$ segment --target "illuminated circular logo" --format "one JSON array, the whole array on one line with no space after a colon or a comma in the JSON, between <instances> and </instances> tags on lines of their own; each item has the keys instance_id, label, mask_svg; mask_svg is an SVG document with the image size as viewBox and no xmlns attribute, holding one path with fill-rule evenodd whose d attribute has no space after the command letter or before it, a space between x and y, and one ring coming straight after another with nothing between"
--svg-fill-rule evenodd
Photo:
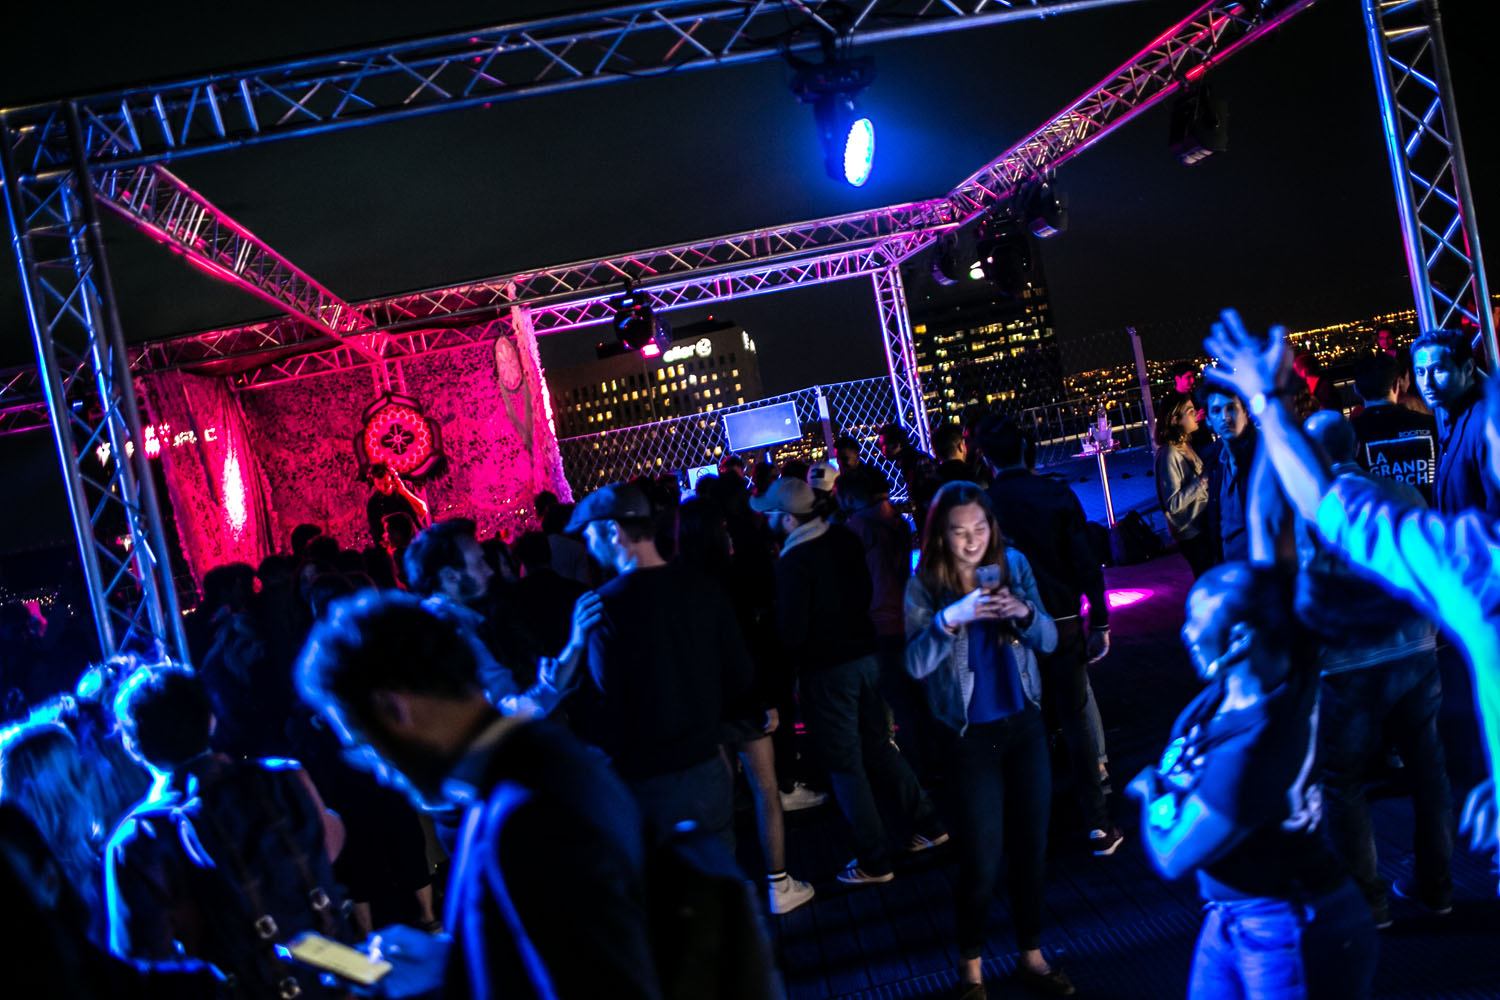
<instances>
[{"instance_id":1,"label":"illuminated circular logo","mask_svg":"<svg viewBox=\"0 0 1500 1000\"><path fill-rule=\"evenodd\" d=\"M363 414L363 426L355 441L356 455L362 476L373 464L382 463L407 479L419 479L431 474L444 460L438 426L428 419L416 401L400 395L386 394L367 407Z\"/></svg>"},{"instance_id":2,"label":"illuminated circular logo","mask_svg":"<svg viewBox=\"0 0 1500 1000\"><path fill-rule=\"evenodd\" d=\"M710 338L702 338L696 344L696 354L700 357L708 357L712 352L713 346Z\"/></svg>"}]
</instances>

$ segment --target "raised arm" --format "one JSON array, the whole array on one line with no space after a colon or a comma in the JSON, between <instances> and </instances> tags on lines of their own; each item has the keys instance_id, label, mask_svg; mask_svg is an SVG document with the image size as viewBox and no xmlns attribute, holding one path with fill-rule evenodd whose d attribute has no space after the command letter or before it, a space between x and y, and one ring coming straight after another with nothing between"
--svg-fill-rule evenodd
<instances>
[{"instance_id":1,"label":"raised arm","mask_svg":"<svg viewBox=\"0 0 1500 1000\"><path fill-rule=\"evenodd\" d=\"M1330 470L1286 404L1291 397L1292 357L1283 327L1273 327L1267 339L1250 333L1235 310L1225 310L1204 346L1218 361L1203 373L1211 381L1231 387L1246 399L1261 436L1261 447L1275 470L1287 498L1302 517L1315 522L1318 506L1333 480Z\"/></svg>"}]
</instances>

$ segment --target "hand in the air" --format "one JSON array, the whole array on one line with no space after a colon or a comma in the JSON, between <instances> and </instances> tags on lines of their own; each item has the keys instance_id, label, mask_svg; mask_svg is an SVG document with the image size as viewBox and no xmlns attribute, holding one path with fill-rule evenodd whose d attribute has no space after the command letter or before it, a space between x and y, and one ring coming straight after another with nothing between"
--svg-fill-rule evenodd
<instances>
[{"instance_id":1,"label":"hand in the air","mask_svg":"<svg viewBox=\"0 0 1500 1000\"><path fill-rule=\"evenodd\" d=\"M1204 376L1212 382L1231 388L1247 400L1258 394L1272 394L1289 385L1292 372L1292 353L1287 342L1285 327L1275 326L1266 337L1250 333L1236 310L1224 310L1221 321L1212 325L1210 336L1204 340L1204 348L1218 360L1216 364L1205 369Z\"/></svg>"}]
</instances>

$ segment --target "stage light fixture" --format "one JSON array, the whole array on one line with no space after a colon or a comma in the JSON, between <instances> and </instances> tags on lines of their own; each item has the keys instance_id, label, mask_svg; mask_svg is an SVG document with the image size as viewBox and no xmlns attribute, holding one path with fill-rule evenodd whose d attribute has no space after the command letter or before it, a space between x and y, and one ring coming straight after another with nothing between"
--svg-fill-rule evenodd
<instances>
[{"instance_id":1,"label":"stage light fixture","mask_svg":"<svg viewBox=\"0 0 1500 1000\"><path fill-rule=\"evenodd\" d=\"M1000 295L1009 298L1018 298L1025 287L1026 277L1032 268L1030 234L1018 216L1007 208L982 220L976 235L975 248L979 267L984 275L995 287Z\"/></svg>"},{"instance_id":2,"label":"stage light fixture","mask_svg":"<svg viewBox=\"0 0 1500 1000\"><path fill-rule=\"evenodd\" d=\"M1200 162L1214 153L1221 153L1227 150L1228 106L1226 100L1215 99L1206 85L1188 88L1177 98L1171 110L1169 144L1172 151L1183 165L1190 166Z\"/></svg>"},{"instance_id":3,"label":"stage light fixture","mask_svg":"<svg viewBox=\"0 0 1500 1000\"><path fill-rule=\"evenodd\" d=\"M671 328L662 318L654 313L653 303L649 294L636 289L627 281L623 294L610 300L609 304L615 310L612 325L618 345L598 345L597 352L603 357L628 351L643 351L649 346L654 346L660 354L672 345Z\"/></svg>"},{"instance_id":4,"label":"stage light fixture","mask_svg":"<svg viewBox=\"0 0 1500 1000\"><path fill-rule=\"evenodd\" d=\"M1068 223L1067 197L1057 186L1056 177L1048 175L1033 179L1024 185L1019 199L1028 229L1038 238L1050 238L1066 230Z\"/></svg>"},{"instance_id":5,"label":"stage light fixture","mask_svg":"<svg viewBox=\"0 0 1500 1000\"><path fill-rule=\"evenodd\" d=\"M874 80L874 63L872 58L847 59L838 57L832 40L825 42L824 63L814 64L788 57L796 70L790 88L799 101L813 105L826 171L831 178L858 187L866 184L872 168L875 145L873 120L859 112L855 98Z\"/></svg>"},{"instance_id":6,"label":"stage light fixture","mask_svg":"<svg viewBox=\"0 0 1500 1000\"><path fill-rule=\"evenodd\" d=\"M930 264L930 276L939 285L949 287L956 285L966 273L974 277L972 270L968 271L960 264L958 252L958 237L954 234L950 233L940 236L935 244Z\"/></svg>"}]
</instances>

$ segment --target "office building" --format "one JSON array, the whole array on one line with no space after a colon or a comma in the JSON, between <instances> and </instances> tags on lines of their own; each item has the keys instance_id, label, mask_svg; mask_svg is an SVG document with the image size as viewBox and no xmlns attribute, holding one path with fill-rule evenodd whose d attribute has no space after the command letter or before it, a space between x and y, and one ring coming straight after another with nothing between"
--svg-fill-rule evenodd
<instances>
[{"instance_id":1,"label":"office building","mask_svg":"<svg viewBox=\"0 0 1500 1000\"><path fill-rule=\"evenodd\" d=\"M672 346L663 352L651 344L643 351L630 351L581 365L546 372L558 438L568 438L710 412L761 398L762 390L755 343L749 334L731 321L709 321L676 329Z\"/></svg>"}]
</instances>

